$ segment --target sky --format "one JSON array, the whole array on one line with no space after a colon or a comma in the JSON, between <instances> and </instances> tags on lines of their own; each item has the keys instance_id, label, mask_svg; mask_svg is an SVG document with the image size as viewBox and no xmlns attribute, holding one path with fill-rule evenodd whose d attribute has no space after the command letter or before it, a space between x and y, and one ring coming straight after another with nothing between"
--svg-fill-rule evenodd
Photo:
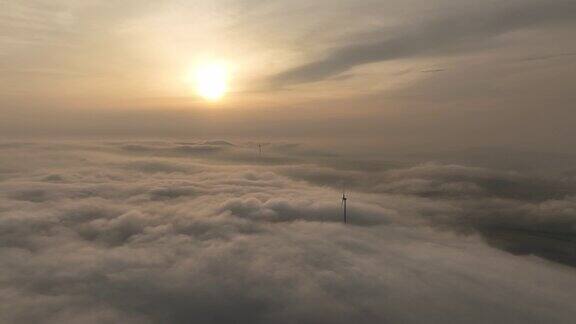
<instances>
[{"instance_id":1,"label":"sky","mask_svg":"<svg viewBox=\"0 0 576 324\"><path fill-rule=\"evenodd\" d=\"M575 3L569 0L456 1L452 0L367 1L259 1L255 0L199 1L151 1L3 0L0 18L0 130L6 136L66 137L111 135L157 137L189 136L262 138L353 139L384 148L418 146L434 148L497 146L565 151L571 149L574 92L572 86L576 80ZM200 99L187 79L194 66L210 60L225 61L231 69L230 92L216 104Z\"/></svg>"},{"instance_id":2,"label":"sky","mask_svg":"<svg viewBox=\"0 0 576 324\"><path fill-rule=\"evenodd\" d=\"M0 0L0 323L157 324L306 323L574 323L576 291L576 113L574 109L576 74L576 2L572 0L353 0L164 0ZM348 224L343 223L342 194L346 193Z\"/></svg>"}]
</instances>

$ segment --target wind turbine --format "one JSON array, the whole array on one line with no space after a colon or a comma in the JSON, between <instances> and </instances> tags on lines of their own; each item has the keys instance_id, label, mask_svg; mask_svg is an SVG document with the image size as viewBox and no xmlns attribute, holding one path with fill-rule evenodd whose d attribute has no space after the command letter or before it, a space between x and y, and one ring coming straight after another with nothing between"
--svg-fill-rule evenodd
<instances>
[{"instance_id":1,"label":"wind turbine","mask_svg":"<svg viewBox=\"0 0 576 324\"><path fill-rule=\"evenodd\" d=\"M263 156L262 155L262 144L258 143L257 146L258 144L259 153L259 157Z\"/></svg>"},{"instance_id":2,"label":"wind turbine","mask_svg":"<svg viewBox=\"0 0 576 324\"><path fill-rule=\"evenodd\" d=\"M347 224L347 200L345 188L343 188L342 198L341 202L341 206L343 211L343 218L344 224Z\"/></svg>"}]
</instances>

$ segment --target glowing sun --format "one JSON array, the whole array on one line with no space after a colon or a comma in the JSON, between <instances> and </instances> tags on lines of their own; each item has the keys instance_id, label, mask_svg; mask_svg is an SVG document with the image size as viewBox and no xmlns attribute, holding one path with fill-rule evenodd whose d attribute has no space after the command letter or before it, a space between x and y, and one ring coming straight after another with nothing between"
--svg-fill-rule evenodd
<instances>
[{"instance_id":1,"label":"glowing sun","mask_svg":"<svg viewBox=\"0 0 576 324\"><path fill-rule=\"evenodd\" d=\"M210 63L205 63L198 66L194 69L191 76L197 93L199 96L209 101L218 101L225 95L228 89L229 75L229 71L226 64L219 62L212 62Z\"/></svg>"}]
</instances>

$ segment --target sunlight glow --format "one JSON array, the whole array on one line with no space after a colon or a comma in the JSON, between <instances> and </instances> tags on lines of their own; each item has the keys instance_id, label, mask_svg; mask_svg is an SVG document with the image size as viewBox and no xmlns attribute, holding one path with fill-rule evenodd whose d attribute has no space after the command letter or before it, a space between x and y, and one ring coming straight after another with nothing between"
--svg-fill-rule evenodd
<instances>
[{"instance_id":1,"label":"sunlight glow","mask_svg":"<svg viewBox=\"0 0 576 324\"><path fill-rule=\"evenodd\" d=\"M203 64L196 67L193 72L193 80L197 94L208 101L218 101L225 95L228 89L229 71L226 64L219 62L212 62Z\"/></svg>"}]
</instances>

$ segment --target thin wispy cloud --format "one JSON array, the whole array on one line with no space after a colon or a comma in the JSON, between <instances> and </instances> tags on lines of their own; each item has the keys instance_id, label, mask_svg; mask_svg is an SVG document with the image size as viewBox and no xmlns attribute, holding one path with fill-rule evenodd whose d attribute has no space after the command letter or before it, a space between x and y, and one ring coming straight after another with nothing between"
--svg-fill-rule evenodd
<instances>
[{"instance_id":1,"label":"thin wispy cloud","mask_svg":"<svg viewBox=\"0 0 576 324\"><path fill-rule=\"evenodd\" d=\"M509 4L499 4L489 5L479 10L465 10L454 12L448 12L443 16L432 18L425 22L413 22L409 25L399 26L392 30L388 29L381 33L381 40L366 42L356 39L354 44L344 46L328 52L324 58L299 66L275 76L272 80L273 83L284 84L319 81L347 71L357 66L365 64L423 56L437 56L450 55L470 51L481 51L483 47L490 48L489 42L504 34L531 28L540 28L560 24L573 23L576 17L576 5L571 1L565 1L541 1L513 2Z\"/></svg>"}]
</instances>

